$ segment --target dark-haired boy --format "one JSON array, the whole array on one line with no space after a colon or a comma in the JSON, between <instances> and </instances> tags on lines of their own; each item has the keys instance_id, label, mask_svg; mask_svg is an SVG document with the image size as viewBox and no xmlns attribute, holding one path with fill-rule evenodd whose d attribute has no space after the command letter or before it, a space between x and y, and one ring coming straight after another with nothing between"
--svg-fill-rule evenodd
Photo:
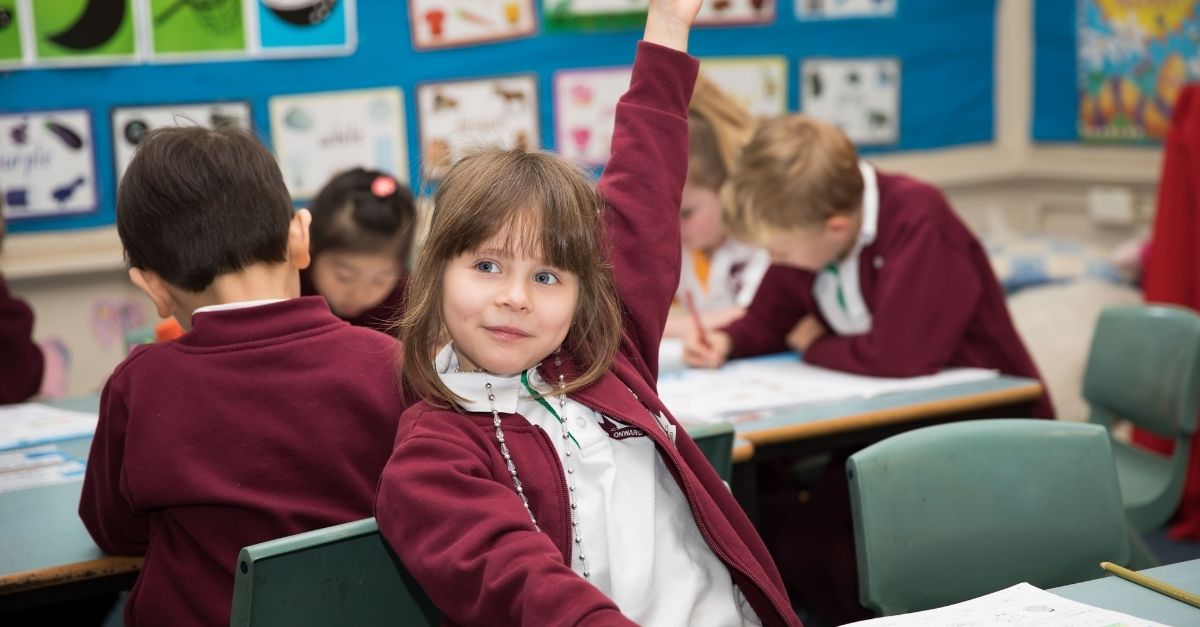
<instances>
[{"instance_id":1,"label":"dark-haired boy","mask_svg":"<svg viewBox=\"0 0 1200 627\"><path fill-rule=\"evenodd\" d=\"M397 420L404 408L397 383L398 343L374 330L353 327L335 317L321 297L299 298L298 270L308 265L308 211L295 212L274 159L252 135L233 129L172 128L154 132L142 142L120 185L116 220L134 283L149 295L160 316L174 315L188 332L173 342L140 347L118 366L104 388L79 513L98 545L109 553L146 555L144 566L125 606L125 624L229 624L235 563L240 547L308 530L371 516L376 480L391 451Z\"/></svg>"}]
</instances>

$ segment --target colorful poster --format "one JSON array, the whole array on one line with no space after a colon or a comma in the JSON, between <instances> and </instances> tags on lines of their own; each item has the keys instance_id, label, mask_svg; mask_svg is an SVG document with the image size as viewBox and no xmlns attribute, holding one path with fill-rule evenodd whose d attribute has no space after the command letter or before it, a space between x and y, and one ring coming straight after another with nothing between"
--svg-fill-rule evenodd
<instances>
[{"instance_id":1,"label":"colorful poster","mask_svg":"<svg viewBox=\"0 0 1200 627\"><path fill-rule=\"evenodd\" d=\"M615 109L620 96L629 88L632 70L628 67L599 69L562 70L555 73L553 78L555 129L557 151L565 157L583 165L602 165L608 161L615 122Z\"/></svg>"},{"instance_id":2,"label":"colorful poster","mask_svg":"<svg viewBox=\"0 0 1200 627\"><path fill-rule=\"evenodd\" d=\"M113 108L111 116L116 180L120 181L138 145L147 132L159 128L173 126L201 126L209 128L232 126L248 129L252 128L250 103L243 101L233 102L143 106Z\"/></svg>"},{"instance_id":3,"label":"colorful poster","mask_svg":"<svg viewBox=\"0 0 1200 627\"><path fill-rule=\"evenodd\" d=\"M20 62L23 57L22 44L18 12L17 0L0 0L0 65L5 65Z\"/></svg>"},{"instance_id":4,"label":"colorful poster","mask_svg":"<svg viewBox=\"0 0 1200 627\"><path fill-rule=\"evenodd\" d=\"M774 0L711 0L704 2L696 19L696 25L714 25L765 24L773 22L775 18L776 4Z\"/></svg>"},{"instance_id":5,"label":"colorful poster","mask_svg":"<svg viewBox=\"0 0 1200 627\"><path fill-rule=\"evenodd\" d=\"M821 19L895 17L897 0L796 0L795 12L799 20Z\"/></svg>"},{"instance_id":6,"label":"colorful poster","mask_svg":"<svg viewBox=\"0 0 1200 627\"><path fill-rule=\"evenodd\" d=\"M764 56L760 57L727 57L705 58L701 60L701 70L712 80L753 115L771 117L787 113L787 94L788 62L785 57Z\"/></svg>"},{"instance_id":7,"label":"colorful poster","mask_svg":"<svg viewBox=\"0 0 1200 627\"><path fill-rule=\"evenodd\" d=\"M546 29L550 31L570 30L575 31L588 31L624 28L634 29L642 27L645 23L649 0L543 0L543 17Z\"/></svg>"},{"instance_id":8,"label":"colorful poster","mask_svg":"<svg viewBox=\"0 0 1200 627\"><path fill-rule=\"evenodd\" d=\"M415 49L429 49L469 45L493 41L513 39L534 34L536 27L533 0L412 0L409 5L412 39Z\"/></svg>"},{"instance_id":9,"label":"colorful poster","mask_svg":"<svg viewBox=\"0 0 1200 627\"><path fill-rule=\"evenodd\" d=\"M41 217L90 212L97 209L94 147L91 116L87 108L0 114L0 191L4 196L4 215L10 219Z\"/></svg>"},{"instance_id":10,"label":"colorful poster","mask_svg":"<svg viewBox=\"0 0 1200 627\"><path fill-rule=\"evenodd\" d=\"M242 52L246 49L243 0L149 0L152 48L155 55L185 56L203 56L218 53Z\"/></svg>"},{"instance_id":11,"label":"colorful poster","mask_svg":"<svg viewBox=\"0 0 1200 627\"><path fill-rule=\"evenodd\" d=\"M535 150L541 147L539 127L537 81L535 76L531 74L421 84L417 88L417 94L422 173L429 179L440 179L454 162L472 150L494 147Z\"/></svg>"},{"instance_id":12,"label":"colorful poster","mask_svg":"<svg viewBox=\"0 0 1200 627\"><path fill-rule=\"evenodd\" d=\"M1200 79L1200 5L1196 0L1157 0L1153 2L1132 2L1128 0L1078 0L1078 49L1079 135L1086 140L1122 142L1162 139L1167 131L1173 107L1183 84Z\"/></svg>"},{"instance_id":13,"label":"colorful poster","mask_svg":"<svg viewBox=\"0 0 1200 627\"><path fill-rule=\"evenodd\" d=\"M136 58L136 48L132 0L32 0L37 60L55 63L86 63Z\"/></svg>"},{"instance_id":14,"label":"colorful poster","mask_svg":"<svg viewBox=\"0 0 1200 627\"><path fill-rule=\"evenodd\" d=\"M399 180L407 182L409 176L403 95L399 87L271 97L268 103L272 142L286 183L294 199L311 199L332 176L346 169L360 167L392 173Z\"/></svg>"},{"instance_id":15,"label":"colorful poster","mask_svg":"<svg viewBox=\"0 0 1200 627\"><path fill-rule=\"evenodd\" d=\"M894 58L870 59L806 60L801 67L801 111L837 125L857 144L890 144L899 142L900 63Z\"/></svg>"},{"instance_id":16,"label":"colorful poster","mask_svg":"<svg viewBox=\"0 0 1200 627\"><path fill-rule=\"evenodd\" d=\"M351 52L356 45L356 9L355 0L257 0L260 47L266 53L287 51L296 53L306 50L333 48Z\"/></svg>"}]
</instances>

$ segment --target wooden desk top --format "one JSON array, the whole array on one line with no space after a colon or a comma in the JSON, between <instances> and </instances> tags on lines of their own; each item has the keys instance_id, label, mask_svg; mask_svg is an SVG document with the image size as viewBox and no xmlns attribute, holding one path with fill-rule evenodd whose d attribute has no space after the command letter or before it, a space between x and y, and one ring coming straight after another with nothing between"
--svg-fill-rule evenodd
<instances>
[{"instance_id":1,"label":"wooden desk top","mask_svg":"<svg viewBox=\"0 0 1200 627\"><path fill-rule=\"evenodd\" d=\"M1043 394L1043 387L1037 380L1010 376L1001 376L996 378L908 392L901 392L782 410L743 420L733 418L737 437L757 445L767 445L919 420L931 417L962 413L1014 404L1035 402Z\"/></svg>"}]
</instances>

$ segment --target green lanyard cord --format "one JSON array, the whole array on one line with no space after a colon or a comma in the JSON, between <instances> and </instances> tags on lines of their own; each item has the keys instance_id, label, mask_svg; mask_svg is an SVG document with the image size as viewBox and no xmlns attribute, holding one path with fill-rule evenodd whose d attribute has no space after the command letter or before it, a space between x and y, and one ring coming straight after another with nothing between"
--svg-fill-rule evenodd
<instances>
[{"instance_id":1,"label":"green lanyard cord","mask_svg":"<svg viewBox=\"0 0 1200 627\"><path fill-rule=\"evenodd\" d=\"M840 278L840 273L838 265L835 263L831 263L826 266L825 270L832 273L835 279L836 291L836 295L838 304L843 311L848 313L848 309L846 303Z\"/></svg>"},{"instance_id":2,"label":"green lanyard cord","mask_svg":"<svg viewBox=\"0 0 1200 627\"><path fill-rule=\"evenodd\" d=\"M520 376L520 380L522 384L532 397L556 418L563 427L567 429L568 436L576 445L581 451L581 447L573 434L569 430L569 426L567 426L565 417L559 415L547 401L542 394L533 389L530 385L528 380L527 371L523 371Z\"/></svg>"}]
</instances>

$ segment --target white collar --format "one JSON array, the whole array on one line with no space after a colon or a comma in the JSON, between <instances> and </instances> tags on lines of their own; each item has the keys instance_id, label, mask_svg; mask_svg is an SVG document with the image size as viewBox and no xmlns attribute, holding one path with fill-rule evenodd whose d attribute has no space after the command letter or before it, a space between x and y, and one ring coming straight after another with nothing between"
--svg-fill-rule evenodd
<instances>
[{"instance_id":1,"label":"white collar","mask_svg":"<svg viewBox=\"0 0 1200 627\"><path fill-rule=\"evenodd\" d=\"M281 302L287 299L258 299L260 300L240 301L204 306L195 309L192 313L193 315L206 312L233 310L254 307Z\"/></svg>"},{"instance_id":2,"label":"white collar","mask_svg":"<svg viewBox=\"0 0 1200 627\"><path fill-rule=\"evenodd\" d=\"M860 160L858 165L862 176L864 185L862 200L862 221L857 241L857 248L861 249L873 242L877 234L879 206L880 201L876 171L870 164Z\"/></svg>"},{"instance_id":3,"label":"white collar","mask_svg":"<svg viewBox=\"0 0 1200 627\"><path fill-rule=\"evenodd\" d=\"M459 360L451 342L443 347L435 358L435 368L444 385L452 392L462 398L456 403L467 412L491 413L493 406L493 402L488 399L486 384L491 383L495 411L503 413L517 413L517 403L520 398L533 398L520 382L520 375L502 376L487 372L458 372ZM530 385L535 389L544 390L549 388L538 371L536 365L526 371Z\"/></svg>"}]
</instances>

